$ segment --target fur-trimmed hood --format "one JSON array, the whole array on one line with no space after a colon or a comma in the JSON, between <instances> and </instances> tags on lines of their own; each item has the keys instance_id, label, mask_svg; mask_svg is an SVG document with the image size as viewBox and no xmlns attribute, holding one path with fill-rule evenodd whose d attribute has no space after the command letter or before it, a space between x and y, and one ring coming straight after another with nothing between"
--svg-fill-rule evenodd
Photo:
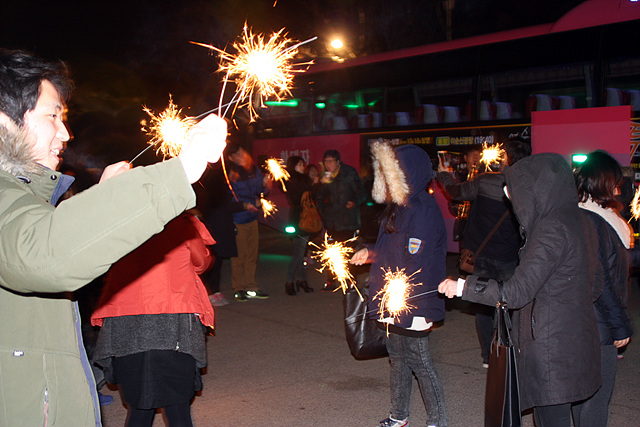
<instances>
[{"instance_id":1,"label":"fur-trimmed hood","mask_svg":"<svg viewBox=\"0 0 640 427\"><path fill-rule=\"evenodd\" d=\"M32 148L34 144L33 138L29 136L26 132L21 130L17 131L10 130L4 126L0 125L0 170L15 176L28 176L42 170L42 167L36 163Z\"/></svg>"},{"instance_id":2,"label":"fur-trimmed hood","mask_svg":"<svg viewBox=\"0 0 640 427\"><path fill-rule=\"evenodd\" d=\"M387 203L392 202L404 207L407 204L412 194L426 190L427 186L434 176L431 160L425 150L413 145L404 145L394 148L388 143L377 141L371 145L374 171L374 180L372 196L377 203Z\"/></svg>"}]
</instances>

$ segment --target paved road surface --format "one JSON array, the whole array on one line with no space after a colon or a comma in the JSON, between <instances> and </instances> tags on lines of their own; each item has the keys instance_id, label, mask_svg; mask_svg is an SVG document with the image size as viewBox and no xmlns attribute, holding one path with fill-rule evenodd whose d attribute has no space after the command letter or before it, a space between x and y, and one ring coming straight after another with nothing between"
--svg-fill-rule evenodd
<instances>
[{"instance_id":1,"label":"paved road surface","mask_svg":"<svg viewBox=\"0 0 640 427\"><path fill-rule=\"evenodd\" d=\"M286 238L266 228L260 228L262 233L258 280L263 290L271 294L271 299L241 303L233 301L230 305L216 309L216 336L208 339L208 370L204 377L204 389L195 399L191 408L196 427L372 427L389 414L389 370L387 358L359 362L351 356L344 335L342 319L342 293L324 293L318 291L322 282L322 276L313 270L309 271L310 284L317 290L313 293L289 296L284 293L284 284L289 257L290 244ZM482 368L473 317L464 303L449 304L444 326L432 332L430 342L432 355L444 385L450 427L482 426L486 370ZM636 342L632 342L619 363L616 388L610 408L610 427L640 426L640 351ZM101 392L115 397L114 403L103 408L103 422L105 427L123 426L126 414L117 389L104 387ZM425 426L426 419L416 380L414 382L410 418L412 426ZM630 306L636 331L640 330L640 294L638 280L632 281ZM224 263L222 291L228 298L232 296L228 261ZM162 415L156 414L153 427L165 426ZM525 415L524 426L533 426L532 415Z\"/></svg>"}]
</instances>

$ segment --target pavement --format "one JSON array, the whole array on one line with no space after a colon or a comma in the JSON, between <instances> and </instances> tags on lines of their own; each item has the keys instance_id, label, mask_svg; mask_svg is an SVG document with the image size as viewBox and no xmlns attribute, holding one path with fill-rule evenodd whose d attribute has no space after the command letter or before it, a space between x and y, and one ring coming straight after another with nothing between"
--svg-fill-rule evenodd
<instances>
[{"instance_id":1,"label":"pavement","mask_svg":"<svg viewBox=\"0 0 640 427\"><path fill-rule=\"evenodd\" d=\"M319 292L324 277L312 268L308 270L309 283L316 292L291 296L285 295L284 286L291 247L290 238L261 225L260 255L257 279L261 289L272 296L267 300L233 301L228 260L223 263L222 290L231 304L216 308L216 333L207 340L208 366L203 377L204 387L191 404L195 427L374 427L388 415L390 405L388 359L356 360L351 355L345 339L343 323L342 292ZM431 354L443 383L450 427L483 426L486 371L482 365L473 316L465 302L452 300L448 302L444 325L430 335ZM609 427L640 426L640 350L633 340L618 363L615 391L610 406ZM126 411L116 386L108 385L99 390L104 394L114 396L114 403L102 407L104 427L124 426ZM426 416L417 383L414 379L410 420L412 426L426 425ZM640 331L640 287L638 278L631 279L629 307L635 330ZM166 426L161 413L156 413L153 427ZM532 414L524 415L524 427L533 426ZM449 271L455 270L455 257L452 253L448 258Z\"/></svg>"}]
</instances>

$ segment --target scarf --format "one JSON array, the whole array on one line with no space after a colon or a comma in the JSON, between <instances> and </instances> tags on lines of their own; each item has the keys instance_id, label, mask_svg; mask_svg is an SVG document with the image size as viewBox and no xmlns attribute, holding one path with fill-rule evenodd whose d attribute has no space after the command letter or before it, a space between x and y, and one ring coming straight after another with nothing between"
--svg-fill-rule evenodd
<instances>
[{"instance_id":1,"label":"scarf","mask_svg":"<svg viewBox=\"0 0 640 427\"><path fill-rule=\"evenodd\" d=\"M602 217L616 232L626 249L631 248L632 238L632 234L633 232L631 226L621 217L617 211L611 208L604 208L589 198L587 201L579 203L579 207L581 208L595 213Z\"/></svg>"}]
</instances>

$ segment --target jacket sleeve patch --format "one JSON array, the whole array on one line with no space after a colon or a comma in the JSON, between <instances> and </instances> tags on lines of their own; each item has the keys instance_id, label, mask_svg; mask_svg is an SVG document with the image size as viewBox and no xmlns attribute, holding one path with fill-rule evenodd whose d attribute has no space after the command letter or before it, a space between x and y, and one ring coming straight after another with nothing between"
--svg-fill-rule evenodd
<instances>
[{"instance_id":1,"label":"jacket sleeve patch","mask_svg":"<svg viewBox=\"0 0 640 427\"><path fill-rule=\"evenodd\" d=\"M408 251L411 255L416 254L419 250L422 243L422 240L415 238L409 238L408 243Z\"/></svg>"}]
</instances>

